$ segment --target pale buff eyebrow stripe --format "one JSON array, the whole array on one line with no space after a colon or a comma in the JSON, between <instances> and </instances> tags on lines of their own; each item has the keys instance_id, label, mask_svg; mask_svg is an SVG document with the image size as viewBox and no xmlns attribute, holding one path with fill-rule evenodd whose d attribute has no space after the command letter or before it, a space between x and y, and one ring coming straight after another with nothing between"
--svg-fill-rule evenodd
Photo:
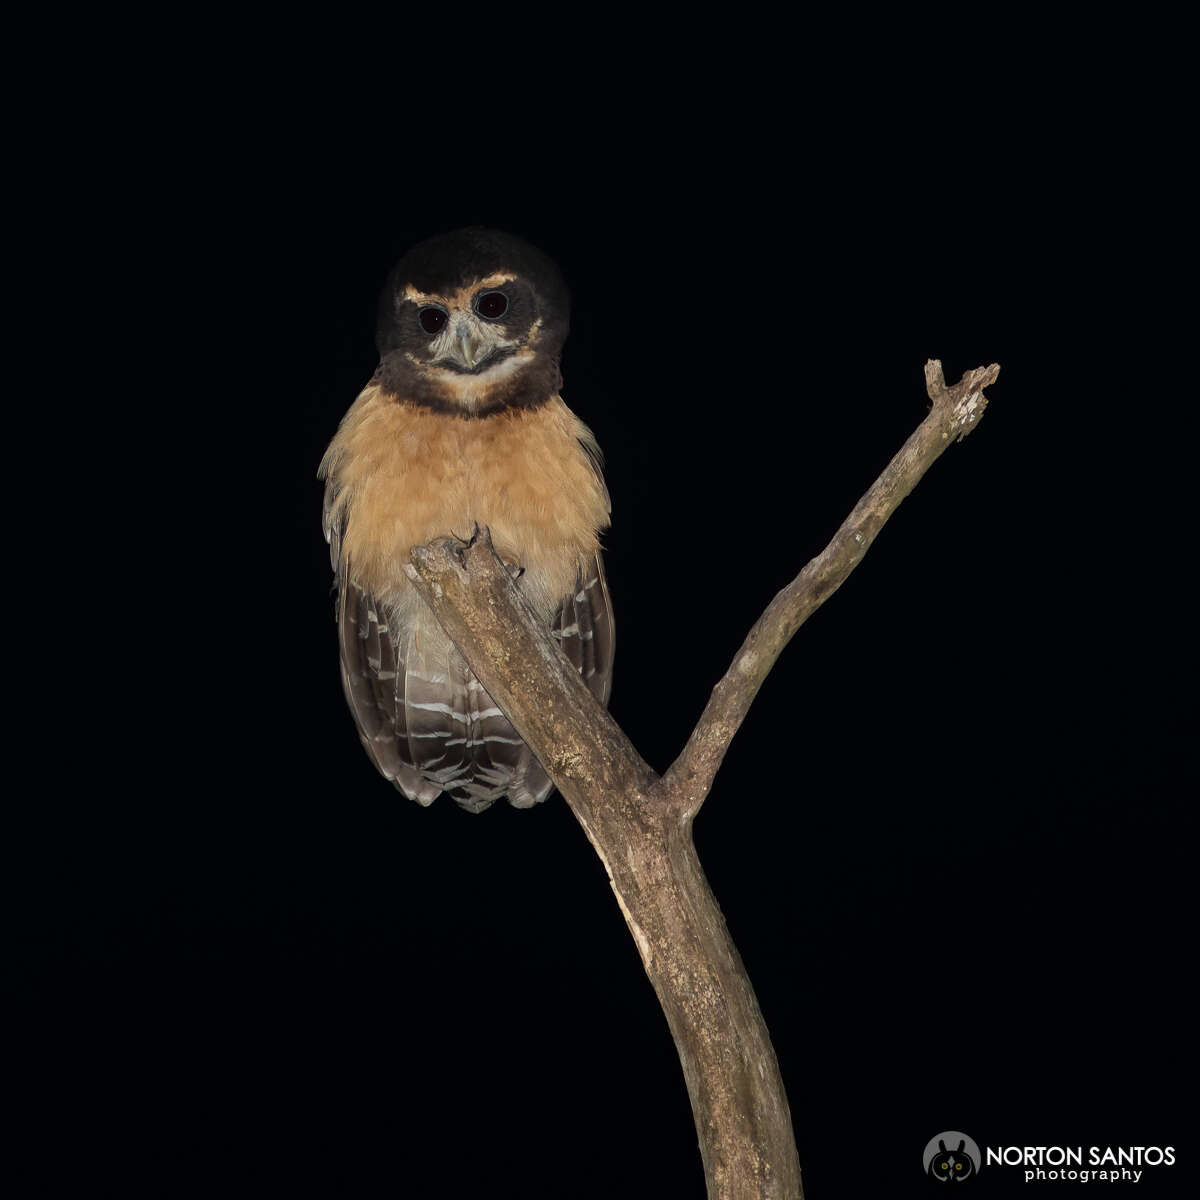
<instances>
[{"instance_id":1,"label":"pale buff eyebrow stripe","mask_svg":"<svg viewBox=\"0 0 1200 1200\"><path fill-rule=\"evenodd\" d=\"M403 295L403 299L418 303L430 302L445 303L441 297L431 293L425 293L416 289L411 285L406 285Z\"/></svg>"},{"instance_id":2,"label":"pale buff eyebrow stripe","mask_svg":"<svg viewBox=\"0 0 1200 1200\"><path fill-rule=\"evenodd\" d=\"M488 276L446 296L438 294L421 292L410 284L406 285L402 299L417 303L440 303L452 307L464 303L479 290L498 286L516 279L515 274L500 272Z\"/></svg>"}]
</instances>

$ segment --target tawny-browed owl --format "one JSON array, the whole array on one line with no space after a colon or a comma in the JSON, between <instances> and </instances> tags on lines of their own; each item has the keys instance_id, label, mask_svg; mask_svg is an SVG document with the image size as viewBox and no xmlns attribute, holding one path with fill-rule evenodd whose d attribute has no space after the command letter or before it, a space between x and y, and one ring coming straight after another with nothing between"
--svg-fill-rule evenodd
<instances>
[{"instance_id":1,"label":"tawny-browed owl","mask_svg":"<svg viewBox=\"0 0 1200 1200\"><path fill-rule=\"evenodd\" d=\"M474 227L429 239L410 250L393 271L382 295L377 332L380 365L344 418L320 465L325 484L324 527L336 576L341 669L345 694L367 752L381 773L408 797L426 806L444 791L469 811L482 811L504 794L518 808L544 801L553 784L412 588L404 572L411 548L445 535L469 536L476 524L489 526L496 551L514 570L520 589L553 630L596 698L608 703L613 655L613 618L597 537L609 522L610 506L595 438L561 400L560 356L568 328L568 294L559 270L545 254L508 234Z\"/></svg>"}]
</instances>

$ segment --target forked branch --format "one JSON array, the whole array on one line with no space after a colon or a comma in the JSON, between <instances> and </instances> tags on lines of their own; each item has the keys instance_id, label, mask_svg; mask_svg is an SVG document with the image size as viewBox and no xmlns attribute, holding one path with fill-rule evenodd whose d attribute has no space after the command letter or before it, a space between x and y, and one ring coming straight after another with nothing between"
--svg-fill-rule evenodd
<instances>
[{"instance_id":1,"label":"forked branch","mask_svg":"<svg viewBox=\"0 0 1200 1200\"><path fill-rule=\"evenodd\" d=\"M932 403L930 412L851 512L825 549L807 564L793 582L779 592L751 630L726 673L714 689L711 698L681 754L664 775L663 784L668 801L686 816L693 816L703 802L732 739L771 668L798 628L845 580L862 559L886 521L952 440L961 440L974 428L988 403L982 389L994 383L1001 368L996 364L968 371L954 387L946 388L940 361L931 359L925 366L926 387Z\"/></svg>"},{"instance_id":2,"label":"forked branch","mask_svg":"<svg viewBox=\"0 0 1200 1200\"><path fill-rule=\"evenodd\" d=\"M798 627L849 576L891 514L946 447L974 429L987 404L983 391L1000 373L997 365L971 371L947 389L939 362L931 361L924 370L932 409L822 551L768 606L721 679L681 755L660 780L583 682L495 554L486 528L466 542L448 537L412 550L409 577L482 684L550 774L598 852L672 1031L692 1102L710 1198L800 1197L800 1175L787 1101L774 1053L752 987L695 855L690 827L731 741L769 670Z\"/></svg>"}]
</instances>

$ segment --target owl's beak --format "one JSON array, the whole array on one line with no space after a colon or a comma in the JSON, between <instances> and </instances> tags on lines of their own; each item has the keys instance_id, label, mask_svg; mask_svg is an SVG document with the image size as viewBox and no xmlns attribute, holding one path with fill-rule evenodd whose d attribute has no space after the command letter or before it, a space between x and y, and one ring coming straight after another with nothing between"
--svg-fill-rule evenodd
<instances>
[{"instance_id":1,"label":"owl's beak","mask_svg":"<svg viewBox=\"0 0 1200 1200\"><path fill-rule=\"evenodd\" d=\"M447 349L446 357L452 362L466 371L473 371L487 355L486 341L471 324L465 320L461 320L455 326L454 335Z\"/></svg>"}]
</instances>

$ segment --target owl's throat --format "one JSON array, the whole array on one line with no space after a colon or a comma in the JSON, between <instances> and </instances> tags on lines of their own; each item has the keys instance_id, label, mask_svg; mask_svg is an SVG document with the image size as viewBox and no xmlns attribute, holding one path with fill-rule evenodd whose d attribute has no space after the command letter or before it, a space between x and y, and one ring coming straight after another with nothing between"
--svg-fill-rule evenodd
<instances>
[{"instance_id":1,"label":"owl's throat","mask_svg":"<svg viewBox=\"0 0 1200 1200\"><path fill-rule=\"evenodd\" d=\"M537 408L547 403L561 388L561 377L557 359L528 348L496 352L489 360L469 369L455 362L420 362L408 354L390 354L380 364L374 380L398 402L466 418L482 418L508 410Z\"/></svg>"}]
</instances>

